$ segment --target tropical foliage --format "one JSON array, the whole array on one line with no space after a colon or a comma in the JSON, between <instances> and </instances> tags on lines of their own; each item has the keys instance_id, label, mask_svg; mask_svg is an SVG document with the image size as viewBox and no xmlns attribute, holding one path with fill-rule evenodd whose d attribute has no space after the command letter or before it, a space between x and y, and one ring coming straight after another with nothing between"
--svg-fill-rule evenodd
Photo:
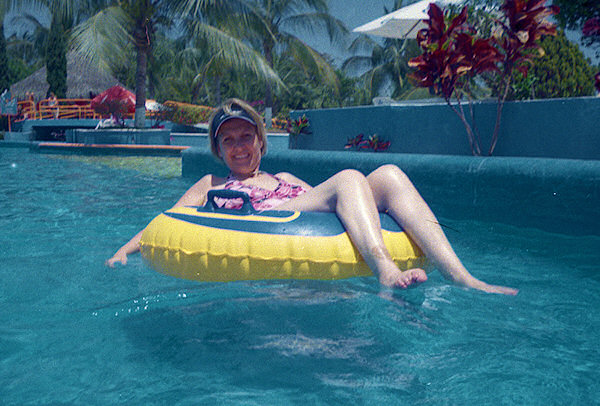
<instances>
[{"instance_id":1,"label":"tropical foliage","mask_svg":"<svg viewBox=\"0 0 600 406\"><path fill-rule=\"evenodd\" d=\"M192 125L203 122L207 122L210 115L213 109L206 106L201 106L182 103L166 102L161 112L161 119L184 125Z\"/></svg>"},{"instance_id":2,"label":"tropical foliage","mask_svg":"<svg viewBox=\"0 0 600 406\"><path fill-rule=\"evenodd\" d=\"M8 5L6 1L2 1L0 4L0 93L9 87L10 83L10 77L6 44L6 40L4 34L4 19L6 14L8 10Z\"/></svg>"},{"instance_id":3,"label":"tropical foliage","mask_svg":"<svg viewBox=\"0 0 600 406\"><path fill-rule=\"evenodd\" d=\"M349 138L347 142L344 147L344 149L349 150L365 151L382 152L388 150L391 144L390 140L384 140L379 138L379 135L375 134L365 137L365 135L361 133L355 137Z\"/></svg>"},{"instance_id":4,"label":"tropical foliage","mask_svg":"<svg viewBox=\"0 0 600 406\"><path fill-rule=\"evenodd\" d=\"M596 0L554 0L554 3L561 7L561 12L558 16L559 21L563 27L567 27L573 29L581 29L582 35L582 43L589 46L595 46L596 52L596 56L600 58L600 3ZM600 72L596 76L595 87L600 93L600 84L598 80Z\"/></svg>"},{"instance_id":5,"label":"tropical foliage","mask_svg":"<svg viewBox=\"0 0 600 406\"><path fill-rule=\"evenodd\" d=\"M214 13L222 12L230 7L232 2L228 1L217 2L206 0L128 0L112 5L93 16L75 29L73 40L74 48L107 69L126 65L128 61L117 57L127 55L126 49L133 47L136 54L136 126L141 126L143 122L143 109L146 98L146 85L148 69L148 60L151 56L154 44L154 34L159 27L166 29L171 20L187 20L186 30L192 41L201 41L208 51L226 64L228 68L234 67L240 71L250 71L263 80L271 82L278 86L283 86L276 73L245 43L227 32L206 23L205 17Z\"/></svg>"},{"instance_id":6,"label":"tropical foliage","mask_svg":"<svg viewBox=\"0 0 600 406\"><path fill-rule=\"evenodd\" d=\"M407 79L407 75L412 72L407 62L412 58L418 56L421 52L415 40L411 39L397 39L387 38L382 41L375 40L372 36L360 35L351 44L349 50L352 54L341 66L344 71L354 74L359 73L364 86L368 92L369 100L381 94L391 87L391 97L395 99L407 99L415 89ZM403 5L403 0L395 0L394 9L400 9ZM384 7L384 15L392 11Z\"/></svg>"},{"instance_id":7,"label":"tropical foliage","mask_svg":"<svg viewBox=\"0 0 600 406\"><path fill-rule=\"evenodd\" d=\"M280 119L284 118L290 110L368 104L375 97L383 95L401 99L420 94L429 97L428 87L417 88L406 78L411 71L407 62L423 51L417 42L359 36L351 47L356 53L338 70L330 56L318 52L301 39L304 34L325 36L334 44L344 45L348 37L346 28L329 13L326 0L77 0L0 0L0 25L8 8L21 6L17 23L26 22L31 29L7 37L5 58L0 44L0 79L7 76L10 84L20 80L46 63L46 50L55 51L60 48L49 44L51 33L67 35L70 46L112 74L130 89L136 89L138 106L141 110L146 96L160 101L171 100L199 104L215 105L222 99L235 96L254 102L259 110L272 106ZM468 42L462 34L474 35L473 27L478 31L474 38L488 39L496 22L487 9L470 8L467 23L453 29L459 40L454 47L472 55L453 70L456 78L430 87L442 95L454 86L453 97L460 96L460 101L492 94L502 98L501 75L483 68L496 56L480 42ZM561 43L555 46L543 40L547 55L531 67L536 48L524 47L522 55L516 55L515 64L505 98L585 95L589 88L581 85L585 73L583 67L567 78L551 73L551 64L560 67L577 60L574 48ZM589 19L585 33L594 34L595 2L554 0L555 4L570 3L578 8L563 7L567 14L572 11L581 29ZM477 4L486 3L494 10L500 10L501 0L480 0ZM491 44L504 58L509 54L497 40ZM473 59L487 52L489 61L473 66ZM51 64L48 70L48 80L60 69ZM538 0L508 2L514 4L538 4ZM505 18L502 37L512 29ZM48 11L48 19L40 18L39 7ZM566 81L567 87L553 85L554 77L561 85ZM480 72L491 81L479 81ZM501 71L504 62L496 62L496 68ZM396 0L395 8L405 5ZM518 71L527 69L527 77ZM465 107L465 119L470 114ZM54 56L60 60L61 51Z\"/></svg>"},{"instance_id":8,"label":"tropical foliage","mask_svg":"<svg viewBox=\"0 0 600 406\"><path fill-rule=\"evenodd\" d=\"M361 35L350 45L350 51L356 54L345 60L341 68L350 73L362 72L360 76L365 87L369 92L370 99L374 98L391 85L391 97L397 99L405 98L414 87L407 81L407 75L412 72L407 62L412 58L420 54L420 50L415 40L410 39L404 40L386 38L382 44L365 35ZM370 49L370 54L366 55L360 53L364 49Z\"/></svg>"},{"instance_id":9,"label":"tropical foliage","mask_svg":"<svg viewBox=\"0 0 600 406\"><path fill-rule=\"evenodd\" d=\"M58 17L53 17L50 32L48 39L46 50L47 81L49 85L49 93L52 92L59 98L65 98L67 90L67 60L66 56L67 46L67 40L64 26Z\"/></svg>"},{"instance_id":10,"label":"tropical foliage","mask_svg":"<svg viewBox=\"0 0 600 406\"><path fill-rule=\"evenodd\" d=\"M243 17L248 21L249 32L246 32L247 38L256 49L260 49L269 66L274 67L275 60L279 55L284 54L301 69L318 80L321 85L339 91L339 81L334 69L321 54L304 42L294 33L301 32L312 32L325 31L331 41L341 40L347 32L346 27L341 22L330 15L326 0L249 0L247 3L250 7ZM270 84L267 82L265 90L265 107L274 107L274 102Z\"/></svg>"},{"instance_id":11,"label":"tropical foliage","mask_svg":"<svg viewBox=\"0 0 600 406\"><path fill-rule=\"evenodd\" d=\"M411 75L418 86L431 88L435 93L442 96L459 117L465 126L472 153L480 156L482 152L477 129L474 125L472 108L468 119L461 103L463 97L467 95L471 107L470 84L476 76L486 72L496 72L499 76L498 108L495 127L487 154L492 155L497 141L503 106L509 92L516 70L526 77L535 56L541 56L544 52L538 41L545 35L555 35L557 29L545 19L559 10L556 6L545 7L546 0L506 0L501 7L505 17L496 21L499 28L491 38L480 38L475 30L467 24L467 7L463 8L460 14L447 21L442 10L434 4L430 5L427 27L418 33L417 40L424 53L410 61L408 65L416 68L416 72ZM456 101L457 107L453 106L452 99Z\"/></svg>"},{"instance_id":12,"label":"tropical foliage","mask_svg":"<svg viewBox=\"0 0 600 406\"><path fill-rule=\"evenodd\" d=\"M561 11L557 18L561 26L573 29L581 30L583 34L583 42L588 45L596 45L600 46L600 3L596 0L554 0L553 3L560 7ZM600 54L600 48L597 48L598 53Z\"/></svg>"},{"instance_id":13,"label":"tropical foliage","mask_svg":"<svg viewBox=\"0 0 600 406\"><path fill-rule=\"evenodd\" d=\"M544 37L540 43L545 52L544 56L536 59L535 64L530 67L526 76L517 71L507 97L508 100L515 100L566 97L589 96L594 94L594 75L595 71L590 62L576 45L568 40L562 30L558 30L557 35ZM497 88L493 87L496 95Z\"/></svg>"},{"instance_id":14,"label":"tropical foliage","mask_svg":"<svg viewBox=\"0 0 600 406\"><path fill-rule=\"evenodd\" d=\"M10 83L10 76L8 58L6 45L6 41L4 35L4 28L2 24L0 24L0 93L9 87Z\"/></svg>"}]
</instances>

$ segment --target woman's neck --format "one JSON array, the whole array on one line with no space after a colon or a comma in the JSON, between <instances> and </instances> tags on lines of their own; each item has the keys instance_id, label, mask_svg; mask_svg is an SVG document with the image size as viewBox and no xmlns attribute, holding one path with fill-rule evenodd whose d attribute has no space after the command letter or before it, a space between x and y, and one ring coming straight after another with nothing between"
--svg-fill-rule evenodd
<instances>
[{"instance_id":1,"label":"woman's neck","mask_svg":"<svg viewBox=\"0 0 600 406\"><path fill-rule=\"evenodd\" d=\"M263 173L257 167L257 169L249 173L239 174L241 173L236 173L232 171L230 171L228 178L232 178L241 181L243 181L251 178L258 177L258 176Z\"/></svg>"}]
</instances>

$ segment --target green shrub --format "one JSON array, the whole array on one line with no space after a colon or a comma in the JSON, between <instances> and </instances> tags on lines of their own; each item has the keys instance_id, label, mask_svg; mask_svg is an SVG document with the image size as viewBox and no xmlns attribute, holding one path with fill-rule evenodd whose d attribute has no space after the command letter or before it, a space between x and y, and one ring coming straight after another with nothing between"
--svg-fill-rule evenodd
<instances>
[{"instance_id":1,"label":"green shrub","mask_svg":"<svg viewBox=\"0 0 600 406\"><path fill-rule=\"evenodd\" d=\"M193 125L199 123L204 123L208 122L209 117L213 109L212 107L167 101L163 104L163 109L160 114L162 119L170 121L174 123L186 125Z\"/></svg>"}]
</instances>

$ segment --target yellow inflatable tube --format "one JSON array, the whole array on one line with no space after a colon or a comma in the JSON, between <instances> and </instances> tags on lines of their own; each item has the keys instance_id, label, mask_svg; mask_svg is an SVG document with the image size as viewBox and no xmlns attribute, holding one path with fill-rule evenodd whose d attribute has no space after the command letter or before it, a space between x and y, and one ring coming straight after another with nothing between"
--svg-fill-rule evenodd
<instances>
[{"instance_id":1,"label":"yellow inflatable tube","mask_svg":"<svg viewBox=\"0 0 600 406\"><path fill-rule=\"evenodd\" d=\"M181 207L169 210L156 217L144 230L141 241L141 253L146 262L157 271L176 277L201 281L222 281L277 279L319 279L326 280L373 275L352 243L336 215L332 213L276 211L256 212L252 208L246 194L227 190L209 192L208 203L203 207ZM426 261L420 250L388 215L381 213L384 241L395 263L402 269L426 266ZM217 208L213 200L215 196L244 199L242 210L226 210Z\"/></svg>"}]
</instances>

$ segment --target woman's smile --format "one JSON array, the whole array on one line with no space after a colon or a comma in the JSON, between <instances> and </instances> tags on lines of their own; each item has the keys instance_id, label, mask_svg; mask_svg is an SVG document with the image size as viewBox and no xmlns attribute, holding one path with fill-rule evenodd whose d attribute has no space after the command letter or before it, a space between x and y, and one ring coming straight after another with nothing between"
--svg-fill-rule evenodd
<instances>
[{"instance_id":1,"label":"woman's smile","mask_svg":"<svg viewBox=\"0 0 600 406\"><path fill-rule=\"evenodd\" d=\"M222 158L233 173L239 176L245 177L249 176L258 170L261 159L261 152L262 144L257 135L257 130L255 126L245 120L237 119L231 119L223 124L219 130L218 139L219 151Z\"/></svg>"}]
</instances>

